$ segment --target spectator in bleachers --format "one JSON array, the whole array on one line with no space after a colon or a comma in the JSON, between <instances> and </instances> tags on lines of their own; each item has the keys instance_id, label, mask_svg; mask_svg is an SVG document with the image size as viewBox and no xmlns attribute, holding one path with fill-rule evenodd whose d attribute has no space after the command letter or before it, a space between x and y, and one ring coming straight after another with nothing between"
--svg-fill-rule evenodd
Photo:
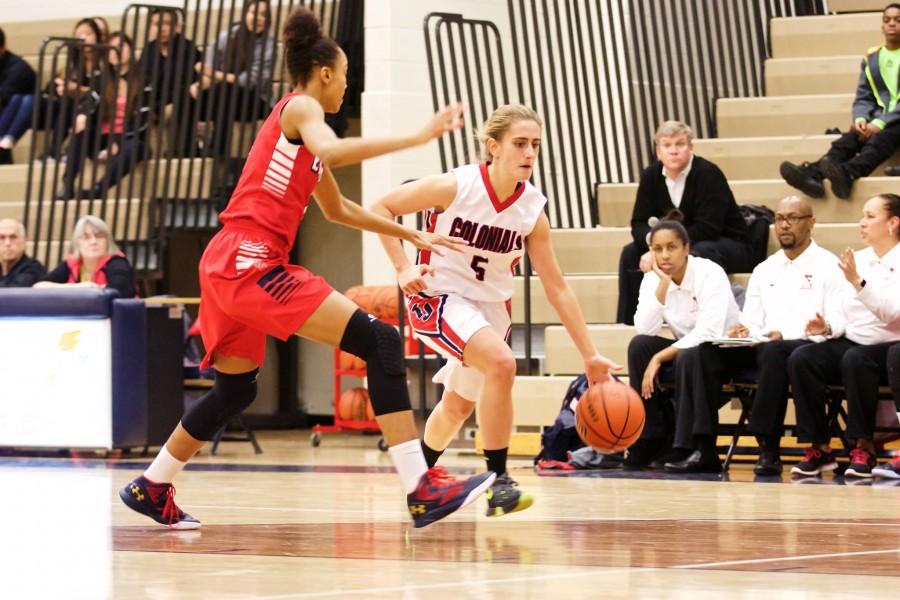
<instances>
[{"instance_id":1,"label":"spectator in bleachers","mask_svg":"<svg viewBox=\"0 0 900 600\"><path fill-rule=\"evenodd\" d=\"M868 247L855 253L849 248L840 255L840 266L846 279L854 288L843 304L845 324L844 336L834 337L838 330L819 314L806 325L806 335L823 335L831 339L796 349L788 362L798 426L798 440L812 442L802 461L791 470L796 474L815 475L838 467L830 447L831 432L826 417L827 385L843 385L848 408L846 437L856 446L850 451L850 464L845 473L846 477L871 477L875 461L873 438L879 383L886 381L887 350L900 339L900 195L884 194L869 199L864 206L860 226L861 239Z\"/></svg>"},{"instance_id":2,"label":"spectator in bleachers","mask_svg":"<svg viewBox=\"0 0 900 600\"><path fill-rule=\"evenodd\" d=\"M640 469L650 466L656 467L685 458L685 452L669 450L673 427L669 400L659 389L658 379L663 365L674 362L674 376L676 391L685 377L680 358L682 351L723 335L727 327L738 321L739 312L726 274L720 266L710 260L690 255L691 245L687 229L677 221L664 220L654 225L648 238L651 254L651 270L644 275L640 288L639 301L634 321L637 334L628 346L628 373L631 386L643 397L646 416L644 428L640 438L629 450L623 466L627 469ZM715 444L713 440L700 440L704 458L708 456L709 446ZM658 336L664 325L669 327L676 339ZM710 469L711 465L703 462L702 467Z\"/></svg>"},{"instance_id":3,"label":"spectator in bleachers","mask_svg":"<svg viewBox=\"0 0 900 600\"><path fill-rule=\"evenodd\" d=\"M887 356L887 377L894 401L898 421L900 421L900 342L889 348ZM895 453L894 458L889 462L873 468L873 476L894 479L900 479L900 453Z\"/></svg>"},{"instance_id":4,"label":"spectator in bleachers","mask_svg":"<svg viewBox=\"0 0 900 600\"><path fill-rule=\"evenodd\" d=\"M189 155L193 124L190 106L189 86L200 77L193 66L203 58L193 41L181 34L181 12L158 7L150 11L150 35L153 39L144 48L139 65L144 81L153 89L152 108L155 121L166 128L170 151L175 156Z\"/></svg>"},{"instance_id":5,"label":"spectator in bleachers","mask_svg":"<svg viewBox=\"0 0 900 600\"><path fill-rule=\"evenodd\" d=\"M104 42L103 34L93 19L85 17L76 23L72 36L81 42L68 46L68 53L64 60L64 71L57 72L44 91L41 100L39 123L51 132L47 143L48 147L45 157L55 159L60 155L64 140L69 133L78 115L91 113L93 104L91 93L98 84L101 74L101 62L95 50L96 44Z\"/></svg>"},{"instance_id":6,"label":"spectator in bleachers","mask_svg":"<svg viewBox=\"0 0 900 600\"><path fill-rule=\"evenodd\" d=\"M740 322L729 327L729 337L757 339L759 343L752 347L721 347L706 342L679 354L685 374L677 390L676 446L692 449L696 435L716 439L721 386L742 373L756 373L757 389L751 409L748 431L755 435L760 448L760 455L754 471L757 475L776 475L781 473L780 446L789 393L788 359L794 350L808 344L825 340L820 336L808 337L803 329L809 320L821 314L832 326L834 336L843 331L843 298L849 291L835 255L817 245L811 236L815 221L811 207L806 199L791 196L782 200L776 210L775 230L781 249L755 268L750 278ZM716 464L712 457L697 457L665 466L672 472L692 472L701 464Z\"/></svg>"},{"instance_id":7,"label":"spectator in bleachers","mask_svg":"<svg viewBox=\"0 0 900 600\"><path fill-rule=\"evenodd\" d=\"M90 198L101 198L139 163L146 155L146 131L149 122L151 89L143 82L141 74L134 61L132 40L126 35L118 32L110 36L109 58L105 63L105 76L99 79L100 89L94 94L95 102L91 114L79 114L75 122L73 138L68 147L62 188L57 197L72 198L76 196L76 182L87 155L105 162L105 174L92 188L81 191L77 195ZM85 172L82 181L89 181L92 175Z\"/></svg>"},{"instance_id":8,"label":"spectator in bleachers","mask_svg":"<svg viewBox=\"0 0 900 600\"><path fill-rule=\"evenodd\" d=\"M798 165L785 161L780 166L780 174L788 184L814 198L825 197L824 178L830 179L834 196L844 199L849 198L855 180L868 175L893 154L900 144L900 108L898 104L898 81L900 77L900 3L891 3L883 10L882 21L883 45L873 47L867 50L863 59L852 111L853 122L850 130L832 143L829 151L816 162Z\"/></svg>"},{"instance_id":9,"label":"spectator in bleachers","mask_svg":"<svg viewBox=\"0 0 900 600\"><path fill-rule=\"evenodd\" d=\"M677 209L680 213L691 240L694 255L709 259L721 266L727 273L750 272L756 263L747 225L739 210L724 174L714 163L693 154L692 131L688 125L677 121L666 121L657 130L655 136L657 161L644 170L641 175L631 221L632 242L624 247L620 257L617 322L632 324L643 274L650 271L651 254L648 248L647 236L653 224Z\"/></svg>"},{"instance_id":10,"label":"spectator in bleachers","mask_svg":"<svg viewBox=\"0 0 900 600\"><path fill-rule=\"evenodd\" d=\"M4 30L0 27L0 165L13 164L12 151L15 144L30 127L35 93L35 71L20 57L7 49Z\"/></svg>"},{"instance_id":11,"label":"spectator in bleachers","mask_svg":"<svg viewBox=\"0 0 900 600\"><path fill-rule=\"evenodd\" d=\"M82 217L76 222L70 243L70 253L59 265L33 287L52 287L60 285L115 289L122 298L135 297L134 273L130 263L117 246L106 223L98 217L87 215Z\"/></svg>"},{"instance_id":12,"label":"spectator in bleachers","mask_svg":"<svg viewBox=\"0 0 900 600\"><path fill-rule=\"evenodd\" d=\"M200 102L200 120L208 119L214 123L211 151L217 155L226 155L230 125L236 122L252 122L265 117L271 107L272 77L275 55L275 40L269 33L272 23L271 10L268 2L264 0L250 0L243 5L242 20L220 34L214 46L207 50L205 63L198 63L195 67L201 75L200 80L191 84L189 89L191 97Z\"/></svg>"},{"instance_id":13,"label":"spectator in bleachers","mask_svg":"<svg viewBox=\"0 0 900 600\"><path fill-rule=\"evenodd\" d=\"M25 227L20 221L9 218L0 219L0 287L29 287L39 280L46 274L46 270L41 263L25 254L27 239Z\"/></svg>"}]
</instances>

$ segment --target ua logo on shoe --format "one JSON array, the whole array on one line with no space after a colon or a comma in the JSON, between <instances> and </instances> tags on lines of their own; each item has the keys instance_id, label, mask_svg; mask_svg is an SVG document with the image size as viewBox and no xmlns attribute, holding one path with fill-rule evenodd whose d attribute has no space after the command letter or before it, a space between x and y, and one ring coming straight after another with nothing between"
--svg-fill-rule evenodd
<instances>
[{"instance_id":1,"label":"ua logo on shoe","mask_svg":"<svg viewBox=\"0 0 900 600\"><path fill-rule=\"evenodd\" d=\"M139 487L137 485L133 484L130 486L130 490L133 496L139 501L143 501L144 497L144 496L141 492Z\"/></svg>"},{"instance_id":2,"label":"ua logo on shoe","mask_svg":"<svg viewBox=\"0 0 900 600\"><path fill-rule=\"evenodd\" d=\"M419 504L409 506L409 511L411 515L422 514L426 513L426 509L425 505Z\"/></svg>"}]
</instances>

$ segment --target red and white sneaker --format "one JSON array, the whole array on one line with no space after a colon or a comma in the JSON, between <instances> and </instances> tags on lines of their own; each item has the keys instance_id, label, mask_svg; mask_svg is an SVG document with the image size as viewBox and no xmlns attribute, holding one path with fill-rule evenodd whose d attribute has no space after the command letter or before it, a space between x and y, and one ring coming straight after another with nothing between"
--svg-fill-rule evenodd
<instances>
[{"instance_id":1,"label":"red and white sneaker","mask_svg":"<svg viewBox=\"0 0 900 600\"><path fill-rule=\"evenodd\" d=\"M450 477L442 467L432 467L423 475L417 488L407 496L408 508L416 528L424 527L443 518L474 501L490 487L496 478L496 473L489 471L464 480Z\"/></svg>"},{"instance_id":2,"label":"red and white sneaker","mask_svg":"<svg viewBox=\"0 0 900 600\"><path fill-rule=\"evenodd\" d=\"M877 466L872 469L872 475L882 478L891 479L900 479L900 454L897 454L891 461L885 464Z\"/></svg>"},{"instance_id":3,"label":"red and white sneaker","mask_svg":"<svg viewBox=\"0 0 900 600\"><path fill-rule=\"evenodd\" d=\"M171 483L154 483L141 475L119 491L119 496L128 507L151 518L155 521L172 529L186 530L197 529L202 525L199 521L181 510L174 502L175 488Z\"/></svg>"}]
</instances>

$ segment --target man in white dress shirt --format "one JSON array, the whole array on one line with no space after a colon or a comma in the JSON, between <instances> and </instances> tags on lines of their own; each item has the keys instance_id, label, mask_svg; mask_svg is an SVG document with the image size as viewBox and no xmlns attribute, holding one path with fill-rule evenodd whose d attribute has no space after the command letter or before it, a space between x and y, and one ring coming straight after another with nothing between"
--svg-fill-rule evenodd
<instances>
[{"instance_id":1,"label":"man in white dress shirt","mask_svg":"<svg viewBox=\"0 0 900 600\"><path fill-rule=\"evenodd\" d=\"M716 436L721 385L737 377L743 379L755 377L758 388L752 407L748 430L756 436L761 452L755 470L756 475L776 475L781 473L780 447L789 389L788 357L799 347L825 338L810 338L804 334L806 323L817 315L824 315L834 329L831 335L840 335L843 329L841 298L849 288L840 271L837 257L816 244L811 236L815 221L811 207L806 200L791 195L780 202L775 215L775 230L781 249L755 268L751 276L740 321L728 331L730 337L759 339L760 343L750 347L724 348L707 343L690 350L681 363L687 371L677 397L676 447L692 447L694 436ZM694 472L713 469L718 463L717 456L698 456L666 465L666 470L672 472Z\"/></svg>"}]
</instances>

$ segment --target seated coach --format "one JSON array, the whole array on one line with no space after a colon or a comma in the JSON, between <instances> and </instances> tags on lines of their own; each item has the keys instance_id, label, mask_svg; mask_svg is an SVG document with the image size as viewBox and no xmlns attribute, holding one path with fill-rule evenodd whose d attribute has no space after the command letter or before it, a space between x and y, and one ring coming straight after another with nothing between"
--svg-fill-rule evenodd
<instances>
[{"instance_id":1,"label":"seated coach","mask_svg":"<svg viewBox=\"0 0 900 600\"><path fill-rule=\"evenodd\" d=\"M805 199L792 196L781 200L776 211L775 230L781 249L756 267L752 273L739 323L729 328L729 337L760 339L760 343L750 347L721 347L706 343L681 353L687 380L677 390L676 447L696 448L696 438L716 439L721 386L742 371L756 371L758 388L753 400L748 429L756 438L760 448L760 455L754 471L758 475L776 475L781 473L780 446L789 391L788 357L799 347L826 339L820 336L808 337L805 332L806 323L818 315L824 317L833 327L832 335L840 335L843 330L842 299L849 291L835 255L817 245L811 236L815 221L811 207ZM666 464L666 470L672 472L719 471L719 460L712 444L706 452L695 452L684 460Z\"/></svg>"}]
</instances>

